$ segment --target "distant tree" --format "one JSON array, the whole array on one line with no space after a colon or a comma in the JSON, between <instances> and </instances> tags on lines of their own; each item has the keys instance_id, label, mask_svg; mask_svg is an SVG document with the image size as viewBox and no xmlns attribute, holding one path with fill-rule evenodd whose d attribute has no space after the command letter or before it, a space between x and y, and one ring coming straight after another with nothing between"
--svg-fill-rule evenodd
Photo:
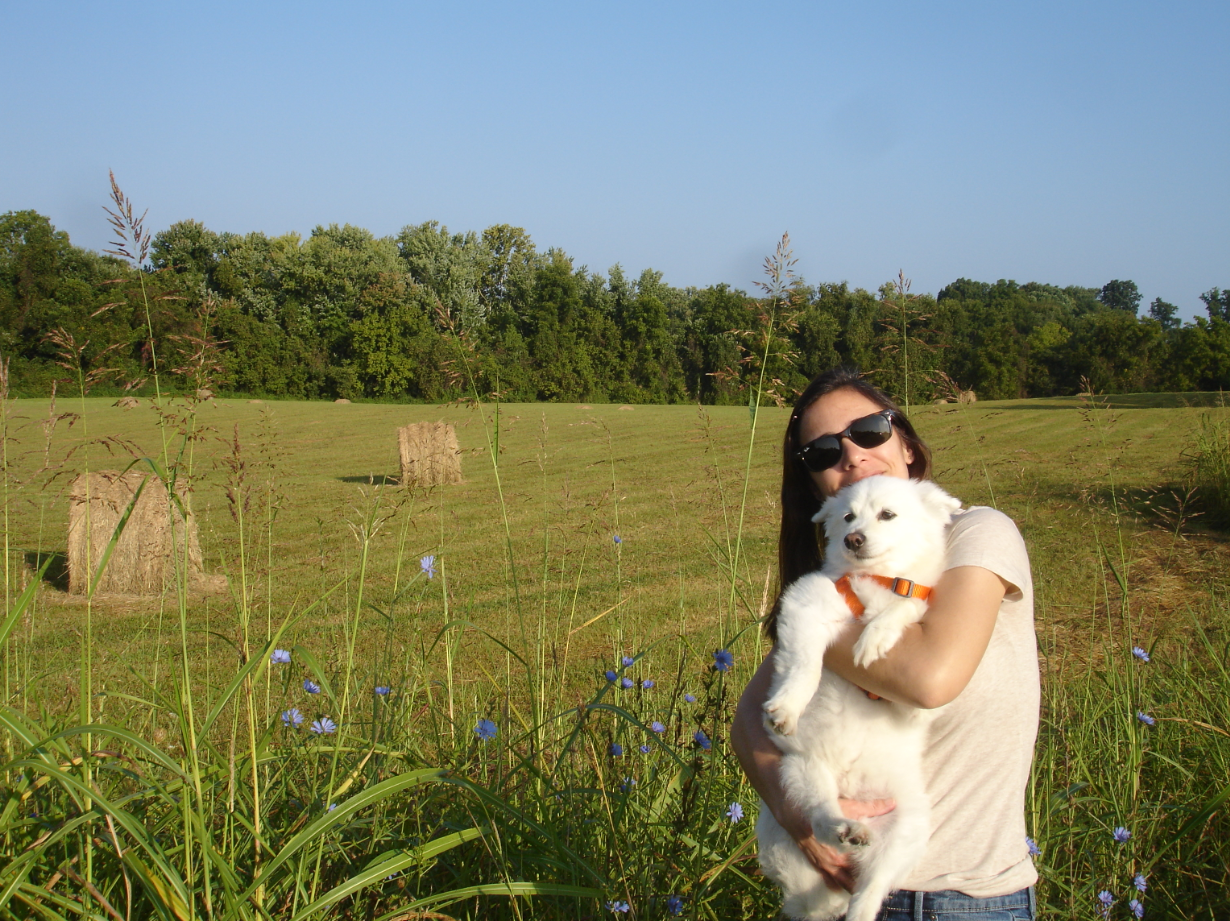
<instances>
[{"instance_id":1,"label":"distant tree","mask_svg":"<svg viewBox=\"0 0 1230 921\"><path fill-rule=\"evenodd\" d=\"M1223 292L1219 288L1215 287L1199 296L1204 303L1211 319L1219 319L1230 323L1230 289Z\"/></svg>"},{"instance_id":2,"label":"distant tree","mask_svg":"<svg viewBox=\"0 0 1230 921\"><path fill-rule=\"evenodd\" d=\"M1164 330L1177 329L1180 325L1177 315L1178 307L1159 298L1154 299L1149 308L1149 316L1158 321Z\"/></svg>"},{"instance_id":3,"label":"distant tree","mask_svg":"<svg viewBox=\"0 0 1230 921\"><path fill-rule=\"evenodd\" d=\"M202 282L210 283L221 252L221 238L195 219L177 222L154 236L150 256L151 264L157 269L170 269L189 278L188 286L194 287Z\"/></svg>"},{"instance_id":4,"label":"distant tree","mask_svg":"<svg viewBox=\"0 0 1230 921\"><path fill-rule=\"evenodd\" d=\"M1130 280L1112 280L1103 286L1098 296L1099 300L1110 309L1117 310L1136 315L1142 298L1135 283Z\"/></svg>"}]
</instances>

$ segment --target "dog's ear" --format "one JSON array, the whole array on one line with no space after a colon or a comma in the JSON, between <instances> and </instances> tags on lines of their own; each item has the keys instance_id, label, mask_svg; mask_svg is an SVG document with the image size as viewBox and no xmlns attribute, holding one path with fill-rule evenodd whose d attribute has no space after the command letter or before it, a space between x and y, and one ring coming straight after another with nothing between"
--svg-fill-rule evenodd
<instances>
[{"instance_id":1,"label":"dog's ear","mask_svg":"<svg viewBox=\"0 0 1230 921\"><path fill-rule=\"evenodd\" d=\"M948 520L961 506L961 502L947 493L933 482L926 480L916 480L920 498L925 508L939 519Z\"/></svg>"},{"instance_id":2,"label":"dog's ear","mask_svg":"<svg viewBox=\"0 0 1230 921\"><path fill-rule=\"evenodd\" d=\"M823 502L820 508L811 518L812 522L820 524L827 525L831 518L835 510L837 504L830 497Z\"/></svg>"}]
</instances>

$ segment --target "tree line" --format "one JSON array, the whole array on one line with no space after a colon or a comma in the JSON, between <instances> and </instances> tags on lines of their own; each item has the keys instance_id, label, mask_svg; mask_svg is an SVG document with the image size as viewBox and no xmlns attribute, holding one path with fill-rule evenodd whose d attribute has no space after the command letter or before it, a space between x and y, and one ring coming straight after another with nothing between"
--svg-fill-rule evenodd
<instances>
[{"instance_id":1,"label":"tree line","mask_svg":"<svg viewBox=\"0 0 1230 921\"><path fill-rule=\"evenodd\" d=\"M155 365L171 387L177 374L182 389L206 383L215 390L271 397L435 401L497 393L506 401L674 402L741 403L762 374L770 393L786 400L815 374L840 362L857 364L897 398L913 403L972 389L981 400L1072 394L1087 384L1102 392L1219 390L1230 388L1230 293L1214 287L1201 296L1209 316L1181 324L1174 306L1157 298L1141 315L1139 292L1132 281L1112 280L1100 289L1029 282L956 280L934 295L913 293L904 275L873 292L839 283L790 282L781 298L756 297L724 284L676 289L649 268L633 279L617 264L604 275L579 266L560 249L539 250L524 229L506 225L457 234L433 221L406 227L393 238L348 225L318 226L309 236L217 233L190 219L147 238L147 248L127 259L82 249L34 210L0 215L0 360L7 361L10 393L45 396L56 382L148 393Z\"/></svg>"}]
</instances>

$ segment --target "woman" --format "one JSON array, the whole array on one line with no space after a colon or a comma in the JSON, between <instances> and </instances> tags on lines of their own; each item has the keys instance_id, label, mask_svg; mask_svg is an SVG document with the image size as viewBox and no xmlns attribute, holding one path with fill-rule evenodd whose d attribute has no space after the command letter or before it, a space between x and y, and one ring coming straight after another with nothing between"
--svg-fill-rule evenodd
<instances>
[{"instance_id":1,"label":"woman","mask_svg":"<svg viewBox=\"0 0 1230 921\"><path fill-rule=\"evenodd\" d=\"M860 629L855 625L825 654L825 666L871 693L922 708L945 708L934 717L924 754L924 775L932 803L932 833L925 855L901 891L887 899L880 918L970 919L972 910L981 919L1033 919L1035 874L1025 837L1024 798L1037 728L1039 685L1029 566L1024 544L1013 522L997 510L975 507L958 514L949 530L947 569L935 586L925 615L886 656L864 669L853 665L853 647ZM930 471L929 451L890 399L844 367L817 377L796 401L784 440L779 572L782 587L821 565L820 544L811 517L824 500L844 486L870 475L926 478ZM748 777L774 816L831 885L851 888L854 881L845 856L817 841L806 816L783 796L778 777L781 754L763 726L762 709L772 677L772 650L741 695L732 729L732 744ZM843 801L843 811L853 819L890 812L892 801Z\"/></svg>"}]
</instances>

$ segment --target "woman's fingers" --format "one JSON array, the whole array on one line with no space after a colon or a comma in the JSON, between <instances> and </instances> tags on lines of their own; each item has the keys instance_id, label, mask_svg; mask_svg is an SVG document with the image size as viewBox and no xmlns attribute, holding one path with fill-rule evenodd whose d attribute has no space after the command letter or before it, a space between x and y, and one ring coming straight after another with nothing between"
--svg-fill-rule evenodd
<instances>
[{"instance_id":1,"label":"woman's fingers","mask_svg":"<svg viewBox=\"0 0 1230 921\"><path fill-rule=\"evenodd\" d=\"M848 819L860 819L884 815L894 810L896 806L895 800L889 798L864 801L839 798L838 803L842 813Z\"/></svg>"},{"instance_id":2,"label":"woman's fingers","mask_svg":"<svg viewBox=\"0 0 1230 921\"><path fill-rule=\"evenodd\" d=\"M796 839L798 846L829 887L835 889L853 890L855 881L845 855L821 843L813 835L802 839Z\"/></svg>"}]
</instances>

